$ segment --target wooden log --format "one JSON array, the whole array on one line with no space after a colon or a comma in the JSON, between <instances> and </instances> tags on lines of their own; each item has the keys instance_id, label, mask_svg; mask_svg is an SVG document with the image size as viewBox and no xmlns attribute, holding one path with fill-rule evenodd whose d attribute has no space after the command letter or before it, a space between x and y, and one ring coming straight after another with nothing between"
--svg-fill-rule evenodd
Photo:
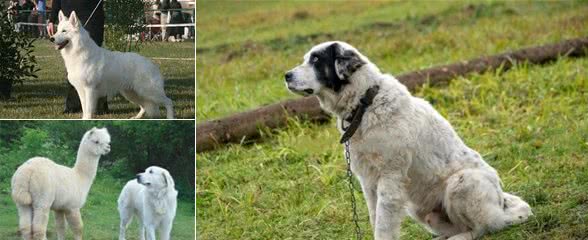
<instances>
[{"instance_id":1,"label":"wooden log","mask_svg":"<svg viewBox=\"0 0 588 240\"><path fill-rule=\"evenodd\" d=\"M219 146L229 143L238 143L251 140L260 137L260 127L272 129L286 126L288 118L293 117L307 119L313 121L325 121L329 119L328 115L320 109L317 97L305 97L294 100L288 100L249 111L236 114L222 119L212 120L197 124L196 133L196 147L198 153L213 150ZM473 73L480 73L501 68L508 71L515 63L527 62L531 64L542 64L556 59L562 56L572 56L576 57L585 56L588 51L588 37L569 40L554 44L526 48L491 56L487 56L452 64L439 66L398 75L395 77L412 91L427 82L433 85L444 84L457 77Z\"/></svg>"},{"instance_id":2,"label":"wooden log","mask_svg":"<svg viewBox=\"0 0 588 240\"><path fill-rule=\"evenodd\" d=\"M329 119L328 115L322 111L318 105L318 99L315 97L305 97L305 98L293 100L288 100L274 104L269 105L253 110L233 115L222 119L212 120L197 124L196 136L197 142L197 152L202 152L214 149L220 145L228 143L237 143L256 138L260 136L260 127L271 128L269 129L285 126L289 117L296 117L313 121L325 121Z\"/></svg>"}]
</instances>

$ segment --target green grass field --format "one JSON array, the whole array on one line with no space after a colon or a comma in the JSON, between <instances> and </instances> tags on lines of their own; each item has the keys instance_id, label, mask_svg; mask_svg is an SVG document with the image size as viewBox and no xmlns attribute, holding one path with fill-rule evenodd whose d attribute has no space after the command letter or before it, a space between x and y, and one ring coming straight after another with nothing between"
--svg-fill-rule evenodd
<instances>
[{"instance_id":1,"label":"green grass field","mask_svg":"<svg viewBox=\"0 0 588 240\"><path fill-rule=\"evenodd\" d=\"M118 240L119 224L119 217L117 207L117 202L118 196L125 183L111 178L100 177L100 171L98 176L91 189L85 206L81 210L84 223L84 239L93 240ZM18 233L18 217L17 210L10 196L10 183L0 183L0 235L2 240L17 240L21 239ZM183 200L178 202L177 214L174 223L172 234L173 239L190 240L194 240L194 205L192 201ZM132 240L138 240L138 225L135 219L129 228L127 235L127 239ZM57 239L54 222L54 215L52 212L48 229L48 240ZM67 238L72 239L71 231L68 228Z\"/></svg>"},{"instance_id":2,"label":"green grass field","mask_svg":"<svg viewBox=\"0 0 588 240\"><path fill-rule=\"evenodd\" d=\"M283 73L302 61L302 55L316 43L336 39L350 42L386 72L396 74L529 46L556 42L570 38L588 36L588 5L586 1L505 3L501 2L426 2L346 2L300 1L288 2L268 1L242 2L200 1L199 6L197 119L201 121L225 116L296 96L287 92L283 82ZM532 205L535 216L525 223L488 236L483 239L588 239L588 77L588 59L564 59L542 66L522 64L507 72L498 71L457 78L446 86L421 88L413 93L430 101L438 111L452 123L458 133L470 147L480 152L488 163L497 169L502 179L504 190L521 196ZM292 120L289 128L265 133L263 142L246 145L233 145L197 156L197 239L353 239L351 210L345 175L346 168L334 121L324 125L316 125ZM432 235L408 218L403 225L401 239L430 239ZM359 197L359 211L362 228L371 240L366 203Z\"/></svg>"},{"instance_id":3,"label":"green grass field","mask_svg":"<svg viewBox=\"0 0 588 240\"><path fill-rule=\"evenodd\" d=\"M21 84L15 86L11 99L7 101L0 101L0 118L7 119L76 119L81 118L81 114L63 114L66 90L66 70L60 54L54 49L52 44L47 40L42 39L35 42L35 54L40 69L37 79L26 80ZM195 89L194 76L194 60L164 60L152 59L160 68L164 77L166 94L174 101L174 108L177 118L194 118ZM153 42L155 43L146 43L144 47L139 53L144 56L151 58L194 58L194 42L170 43ZM138 114L139 106L131 103L121 96L117 96L109 102L111 114L97 115L96 118L117 119L127 119Z\"/></svg>"}]
</instances>

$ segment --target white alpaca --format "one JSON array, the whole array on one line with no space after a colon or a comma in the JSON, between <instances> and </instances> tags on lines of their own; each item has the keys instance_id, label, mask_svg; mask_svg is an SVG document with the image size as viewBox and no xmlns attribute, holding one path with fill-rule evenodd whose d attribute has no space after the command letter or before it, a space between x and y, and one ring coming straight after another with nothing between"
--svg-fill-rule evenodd
<instances>
[{"instance_id":1,"label":"white alpaca","mask_svg":"<svg viewBox=\"0 0 588 240\"><path fill-rule=\"evenodd\" d=\"M12 197L17 206L19 215L19 230L24 240L45 240L50 209L55 211L57 234L59 240L65 239L65 223L66 219L74 234L74 239L78 240L82 239L82 221L80 211L84 204L91 186L95 178L100 156L107 154L110 150L110 136L106 128L93 128L84 134L78 150L76 162L72 169L55 163L49 159L41 157L31 158L17 169L12 178Z\"/></svg>"}]
</instances>

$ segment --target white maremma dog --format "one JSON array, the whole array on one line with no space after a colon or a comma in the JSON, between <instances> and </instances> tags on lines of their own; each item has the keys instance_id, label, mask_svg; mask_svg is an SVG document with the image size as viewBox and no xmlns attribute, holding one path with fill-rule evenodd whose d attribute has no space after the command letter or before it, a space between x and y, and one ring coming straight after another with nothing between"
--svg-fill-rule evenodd
<instances>
[{"instance_id":1,"label":"white maremma dog","mask_svg":"<svg viewBox=\"0 0 588 240\"><path fill-rule=\"evenodd\" d=\"M146 169L145 172L138 174L136 179L129 181L124 187L118 199L118 208L120 216L120 227L119 240L124 240L126 235L126 230L133 217L136 216L140 225L140 240L144 240L146 235L148 240L155 240L156 232L159 231L159 240L169 240L174 219L176 214L177 198L178 193L175 189L174 181L168 171L159 167L153 166Z\"/></svg>"},{"instance_id":2,"label":"white maremma dog","mask_svg":"<svg viewBox=\"0 0 588 240\"><path fill-rule=\"evenodd\" d=\"M349 126L360 105L364 105L365 112L357 129L350 139L351 168L358 178L366 200L375 239L399 239L400 226L406 212L440 239L476 239L484 234L526 221L532 214L530 206L519 197L503 192L497 172L481 158L479 153L465 145L449 123L425 100L412 96L404 85L390 75L381 73L377 66L346 42L325 42L314 47L305 55L303 63L285 74L287 88L296 94L317 96L323 109L337 116L339 132L344 133L342 126ZM371 104L360 103L369 89L379 88Z\"/></svg>"},{"instance_id":3,"label":"white maremma dog","mask_svg":"<svg viewBox=\"0 0 588 240\"><path fill-rule=\"evenodd\" d=\"M119 93L132 102L140 106L140 111L134 118L141 118L144 114L150 118L156 118L160 116L159 108L162 104L166 109L166 116L169 120L174 117L172 100L167 97L164 90L164 81L158 67L148 59L135 53L124 53L107 50L96 45L87 32L82 26L74 11L68 19L60 10L59 15L59 22L56 34L50 38L63 57L67 71L68 80L74 87L79 95L84 119L91 119L96 110L98 98L106 96L112 96Z\"/></svg>"}]
</instances>

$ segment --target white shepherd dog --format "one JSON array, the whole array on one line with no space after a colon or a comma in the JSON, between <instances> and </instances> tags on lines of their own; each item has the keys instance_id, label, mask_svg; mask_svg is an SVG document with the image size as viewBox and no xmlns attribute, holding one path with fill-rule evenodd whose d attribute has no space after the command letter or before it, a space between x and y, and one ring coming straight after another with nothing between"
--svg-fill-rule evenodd
<instances>
[{"instance_id":1,"label":"white shepherd dog","mask_svg":"<svg viewBox=\"0 0 588 240\"><path fill-rule=\"evenodd\" d=\"M159 240L169 240L174 218L175 218L177 202L177 192L174 187L174 182L171 176L167 170L156 166L148 167L143 173L137 175L137 178L130 181L125 185L118 199L118 209L121 217L119 240L125 240L126 230L131 221L133 216L137 216L140 226L140 239L144 240L146 232L148 240L155 240L156 230L159 230Z\"/></svg>"},{"instance_id":2,"label":"white shepherd dog","mask_svg":"<svg viewBox=\"0 0 588 240\"><path fill-rule=\"evenodd\" d=\"M84 119L90 119L95 112L98 98L105 96L111 96L119 92L128 100L140 106L140 111L134 118L140 118L145 114L150 118L160 117L159 106L165 106L168 119L174 118L172 100L165 95L163 78L157 66L146 58L134 53L125 53L109 51L96 45L87 32L82 26L74 11L68 19L60 10L59 15L59 22L56 34L50 38L60 52L64 60L68 76L68 80L75 88L79 95Z\"/></svg>"}]
</instances>

